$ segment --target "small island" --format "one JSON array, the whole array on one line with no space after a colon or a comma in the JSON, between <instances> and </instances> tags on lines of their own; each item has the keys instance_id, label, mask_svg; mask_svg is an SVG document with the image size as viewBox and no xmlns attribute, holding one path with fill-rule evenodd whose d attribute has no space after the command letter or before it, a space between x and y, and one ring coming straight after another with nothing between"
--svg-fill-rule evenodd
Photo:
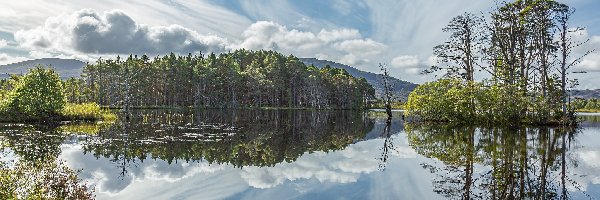
<instances>
[{"instance_id":1,"label":"small island","mask_svg":"<svg viewBox=\"0 0 600 200\"><path fill-rule=\"evenodd\" d=\"M406 105L407 115L413 117L416 121L435 122L442 122L465 125L489 125L493 126L504 125L512 126L519 125L567 125L571 126L576 124L575 107L570 104L569 90L577 84L576 80L569 77L571 67L581 62L582 57L573 57L572 52L579 44L573 41L572 31L577 31L569 27L569 21L575 10L566 5L555 1L519 1L505 2L486 16L465 13L456 17L442 30L451 34L448 40L434 48L434 54L439 58L438 64L423 72L428 73L442 73L443 78L436 81L423 84L416 88L410 95Z\"/></svg>"}]
</instances>

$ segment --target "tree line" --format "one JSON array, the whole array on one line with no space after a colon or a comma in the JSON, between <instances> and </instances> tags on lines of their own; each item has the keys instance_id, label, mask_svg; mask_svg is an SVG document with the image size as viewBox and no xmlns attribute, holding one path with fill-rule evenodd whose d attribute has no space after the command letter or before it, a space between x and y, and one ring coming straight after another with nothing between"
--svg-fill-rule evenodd
<instances>
[{"instance_id":1,"label":"tree line","mask_svg":"<svg viewBox=\"0 0 600 200\"><path fill-rule=\"evenodd\" d=\"M587 112L599 112L600 110L600 99L596 98L586 99L575 98L570 104L572 108L578 111Z\"/></svg>"},{"instance_id":2,"label":"tree line","mask_svg":"<svg viewBox=\"0 0 600 200\"><path fill-rule=\"evenodd\" d=\"M124 59L118 57L114 59L99 59L93 64L85 65L81 79L72 78L65 82L67 97L71 102L95 102L104 106L165 107L182 106L221 108L260 107L275 107L333 109L362 109L368 100L374 97L374 90L364 78L355 78L342 69L326 67L320 69L314 66L307 66L294 56L286 56L273 51L251 51L242 49L232 52L219 54L179 55L171 54L151 59L145 55L140 57L131 55Z\"/></svg>"},{"instance_id":3,"label":"tree line","mask_svg":"<svg viewBox=\"0 0 600 200\"><path fill-rule=\"evenodd\" d=\"M454 17L443 31L450 33L449 40L434 48L434 53L439 60L438 64L423 72L426 73L444 72L444 79L452 79L435 83L425 84L413 92L407 106L412 113L436 121L460 121L447 116L460 115L464 119L475 119L483 115L494 115L498 120L516 123L538 123L545 124L572 118L572 112L567 109L567 91L576 85L576 79L569 79L569 69L580 62L588 52L577 58L572 52L575 48L583 44L570 37L574 32L581 31L581 28L573 28L568 24L574 10L567 5L551 0L518 0L511 2L500 2L488 17L467 13ZM436 105L432 100L436 98L446 98L448 105ZM487 105L491 99L495 105Z\"/></svg>"}]
</instances>

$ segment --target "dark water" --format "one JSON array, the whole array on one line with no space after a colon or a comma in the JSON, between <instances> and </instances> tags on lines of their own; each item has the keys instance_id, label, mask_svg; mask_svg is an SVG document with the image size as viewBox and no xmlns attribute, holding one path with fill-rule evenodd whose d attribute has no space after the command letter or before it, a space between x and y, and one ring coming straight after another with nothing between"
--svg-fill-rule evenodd
<instances>
[{"instance_id":1,"label":"dark water","mask_svg":"<svg viewBox=\"0 0 600 200\"><path fill-rule=\"evenodd\" d=\"M397 116L391 127L386 127L383 113L374 111L364 112L338 111L227 111L153 110L134 113L130 123L118 122L114 124L70 124L56 128L8 124L0 125L0 135L4 149L3 159L19 158L29 160L42 160L57 157L65 161L73 169L81 169L80 177L95 187L97 199L517 199L521 198L532 199L600 199L600 115L592 114L580 115L583 121L581 129L538 128L495 128L404 125Z\"/></svg>"}]
</instances>

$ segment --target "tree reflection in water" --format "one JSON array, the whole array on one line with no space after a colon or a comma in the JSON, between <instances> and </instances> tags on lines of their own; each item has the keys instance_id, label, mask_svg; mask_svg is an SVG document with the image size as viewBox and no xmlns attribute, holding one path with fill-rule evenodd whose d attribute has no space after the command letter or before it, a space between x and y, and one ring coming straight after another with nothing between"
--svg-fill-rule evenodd
<instances>
[{"instance_id":1,"label":"tree reflection in water","mask_svg":"<svg viewBox=\"0 0 600 200\"><path fill-rule=\"evenodd\" d=\"M397 148L395 147L394 142L392 137L393 133L397 133L398 132L393 132L391 131L392 127L391 128L391 123L385 123L385 126L382 133L380 137L384 138L384 140L383 147L379 150L383 151L381 152L381 156L379 159L379 170L383 172L386 168L388 160L390 155L390 151L394 151L398 152ZM391 120L388 117L388 121Z\"/></svg>"},{"instance_id":2,"label":"tree reflection in water","mask_svg":"<svg viewBox=\"0 0 600 200\"><path fill-rule=\"evenodd\" d=\"M230 164L236 167L253 166L272 166L282 162L292 162L306 152L341 150L350 144L363 139L368 132L373 129L374 123L364 112L342 111L290 111L238 110L234 112L218 110L164 110L160 111L155 110L135 113L129 122L119 122L106 129L100 130L97 136L90 137L83 143L84 153L92 153L96 158L103 157L109 158L121 168L121 175L127 175L127 168L134 167L136 162L144 162L147 158L164 160L170 163L183 161L187 162L202 161L219 164Z\"/></svg>"},{"instance_id":3,"label":"tree reflection in water","mask_svg":"<svg viewBox=\"0 0 600 200\"><path fill-rule=\"evenodd\" d=\"M67 137L53 127L13 124L2 124L0 127L0 148L9 148L22 160L34 163L41 162L48 162L55 159L60 153L60 145L64 142Z\"/></svg>"},{"instance_id":4,"label":"tree reflection in water","mask_svg":"<svg viewBox=\"0 0 600 200\"><path fill-rule=\"evenodd\" d=\"M577 183L568 178L568 162L567 151L572 148L570 144L578 130L570 128L551 128L547 127L527 128L488 128L466 127L453 127L441 125L419 124L407 124L405 128L410 146L420 154L432 158L436 158L445 164L441 167L423 162L423 167L436 174L437 178L433 182L435 192L448 198L459 199L568 199L567 185L577 188Z\"/></svg>"}]
</instances>

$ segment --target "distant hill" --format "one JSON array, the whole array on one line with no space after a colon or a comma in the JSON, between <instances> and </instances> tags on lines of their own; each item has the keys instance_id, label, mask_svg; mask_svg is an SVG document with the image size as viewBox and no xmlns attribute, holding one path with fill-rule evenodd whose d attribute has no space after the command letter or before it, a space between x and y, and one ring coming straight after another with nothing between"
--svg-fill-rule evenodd
<instances>
[{"instance_id":1,"label":"distant hill","mask_svg":"<svg viewBox=\"0 0 600 200\"><path fill-rule=\"evenodd\" d=\"M314 58L300 58L301 61L307 65L313 65L319 68L322 68L329 64L331 67L344 69L350 74L355 77L365 78L369 84L371 84L376 90L376 96L378 97L382 96L384 89L382 79L382 75L369 72L362 71L350 66L330 61L325 60L321 60ZM390 82L393 88L393 92L395 96L400 97L400 100L405 101L407 98L410 92L416 88L417 84L412 83L405 81L392 77Z\"/></svg>"},{"instance_id":2,"label":"distant hill","mask_svg":"<svg viewBox=\"0 0 600 200\"><path fill-rule=\"evenodd\" d=\"M592 90L588 89L586 90L575 90L571 91L571 96L574 98L590 99L595 98L600 98L600 89L596 89Z\"/></svg>"},{"instance_id":3,"label":"distant hill","mask_svg":"<svg viewBox=\"0 0 600 200\"><path fill-rule=\"evenodd\" d=\"M87 64L79 60L71 59L47 58L43 58L39 59L25 61L11 64L4 65L0 65L0 78L5 78L9 77L9 74L24 74L37 65L48 66L55 68L56 72L64 79L72 77L79 77L82 72L83 67Z\"/></svg>"}]
</instances>

